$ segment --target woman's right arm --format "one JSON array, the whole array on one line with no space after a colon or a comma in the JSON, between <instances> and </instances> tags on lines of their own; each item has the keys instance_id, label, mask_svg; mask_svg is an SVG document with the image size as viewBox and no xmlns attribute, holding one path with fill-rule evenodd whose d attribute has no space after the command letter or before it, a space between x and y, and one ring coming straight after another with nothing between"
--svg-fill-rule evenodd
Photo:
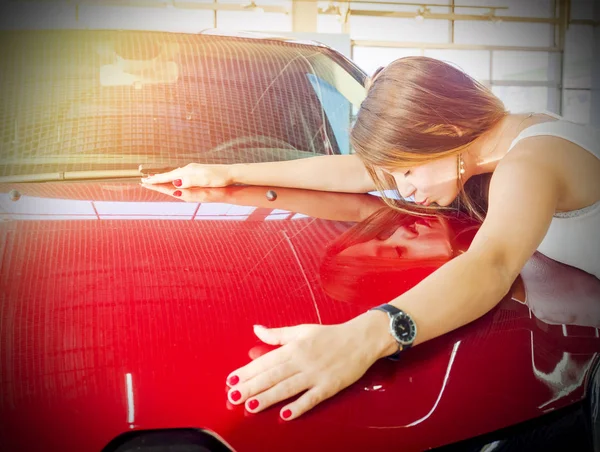
<instances>
[{"instance_id":1,"label":"woman's right arm","mask_svg":"<svg viewBox=\"0 0 600 452\"><path fill-rule=\"evenodd\" d=\"M277 162L249 163L226 165L209 165L193 163L166 173L158 174L141 180L147 184L173 183L177 188L202 187L222 187L234 184L239 184L298 188L325 191L353 193L363 193L375 190L375 186L366 169L358 157L354 155L332 155Z\"/></svg>"},{"instance_id":2,"label":"woman's right arm","mask_svg":"<svg viewBox=\"0 0 600 452\"><path fill-rule=\"evenodd\" d=\"M321 156L288 161L247 164L238 164L232 165L232 175L235 183L240 183L250 185L261 185L308 189L326 191L354 193L363 193L375 190L375 186L362 162L356 155L333 155L331 156Z\"/></svg>"}]
</instances>

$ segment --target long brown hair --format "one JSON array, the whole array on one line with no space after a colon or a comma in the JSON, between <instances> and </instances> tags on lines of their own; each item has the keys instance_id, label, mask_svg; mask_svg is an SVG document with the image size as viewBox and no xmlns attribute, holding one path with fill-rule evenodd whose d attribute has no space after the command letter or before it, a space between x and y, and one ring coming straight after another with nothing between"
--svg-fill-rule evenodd
<instances>
[{"instance_id":1,"label":"long brown hair","mask_svg":"<svg viewBox=\"0 0 600 452\"><path fill-rule=\"evenodd\" d=\"M386 196L384 190L394 190L400 196L394 178L377 170L420 165L445 157L456 155L458 164L460 154L476 139L484 134L508 114L501 100L488 89L465 73L448 63L428 57L406 57L396 60L375 74L369 82L368 93L359 110L356 121L351 131L350 139L355 152L363 162L386 203L391 207L400 210L407 210L407 203L397 202ZM451 207L465 211L471 216L481 221L487 208L486 201L487 193L486 178L474 177L466 186L462 182L457 163L457 181L460 195Z\"/></svg>"}]
</instances>

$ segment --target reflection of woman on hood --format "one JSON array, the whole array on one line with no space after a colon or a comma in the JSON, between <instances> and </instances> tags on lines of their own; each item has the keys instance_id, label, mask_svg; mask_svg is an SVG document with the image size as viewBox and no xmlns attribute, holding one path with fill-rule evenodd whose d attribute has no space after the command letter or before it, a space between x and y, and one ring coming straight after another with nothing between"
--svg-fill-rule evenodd
<instances>
[{"instance_id":1,"label":"reflection of woman on hood","mask_svg":"<svg viewBox=\"0 0 600 452\"><path fill-rule=\"evenodd\" d=\"M540 253L535 253L528 261L521 272L525 293L525 301L535 316L546 323L555 324L587 326L596 328L600 328L600 280L589 274L576 268L556 262Z\"/></svg>"},{"instance_id":2,"label":"reflection of woman on hood","mask_svg":"<svg viewBox=\"0 0 600 452\"><path fill-rule=\"evenodd\" d=\"M328 247L320 268L320 279L322 287L329 296L336 300L369 305L388 298L398 296L446 262L466 251L478 228L477 224L454 217L438 215L425 217L407 214L383 207L347 231ZM514 299L527 305L538 319L550 324L578 325L600 328L600 280L583 271L555 261L539 253L535 253L525 265L512 291Z\"/></svg>"},{"instance_id":3,"label":"reflection of woman on hood","mask_svg":"<svg viewBox=\"0 0 600 452\"><path fill-rule=\"evenodd\" d=\"M347 231L328 247L321 266L320 278L322 286L329 296L337 300L357 302L367 300L372 303L396 296L409 289L408 284L413 281L419 281L446 262L467 249L469 241L475 233L477 226L470 222L442 216L421 216L411 215L385 207L376 211L368 218Z\"/></svg>"}]
</instances>

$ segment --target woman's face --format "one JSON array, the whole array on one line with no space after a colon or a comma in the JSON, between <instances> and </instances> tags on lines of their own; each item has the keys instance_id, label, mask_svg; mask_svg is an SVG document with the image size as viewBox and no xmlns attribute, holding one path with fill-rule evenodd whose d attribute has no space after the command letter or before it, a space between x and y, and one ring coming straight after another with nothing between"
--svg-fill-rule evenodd
<instances>
[{"instance_id":1,"label":"woman's face","mask_svg":"<svg viewBox=\"0 0 600 452\"><path fill-rule=\"evenodd\" d=\"M357 256L369 256L389 258L420 259L448 257L452 256L453 251L448 229L446 223L434 218L419 218L409 225L399 227L392 233L387 236L354 245L349 247L340 253L340 255Z\"/></svg>"},{"instance_id":2,"label":"woman's face","mask_svg":"<svg viewBox=\"0 0 600 452\"><path fill-rule=\"evenodd\" d=\"M416 203L427 205L435 203L440 206L448 206L455 200L458 195L457 176L457 160L456 156L450 156L418 166L409 168L400 168L384 171L390 174L394 177L400 193L405 198L413 196Z\"/></svg>"}]
</instances>

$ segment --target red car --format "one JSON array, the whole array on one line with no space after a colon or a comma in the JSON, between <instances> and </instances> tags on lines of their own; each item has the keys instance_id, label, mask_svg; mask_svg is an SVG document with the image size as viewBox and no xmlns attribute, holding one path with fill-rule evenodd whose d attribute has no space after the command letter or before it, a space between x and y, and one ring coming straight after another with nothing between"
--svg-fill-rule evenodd
<instances>
[{"instance_id":1,"label":"red car","mask_svg":"<svg viewBox=\"0 0 600 452\"><path fill-rule=\"evenodd\" d=\"M180 451L431 450L600 450L599 281L592 276L535 254L510 292L495 309L471 324L408 351L399 363L381 359L358 382L295 421L280 421L277 406L255 415L227 403L225 379L229 372L269 350L252 334L252 324L272 326L341 322L404 292L467 248L478 226L460 217L425 218L396 213L372 196L261 187L192 190L183 199L139 186L139 164L146 173L193 162L220 163L272 161L350 152L347 132L364 94L364 73L344 57L324 46L281 39L148 32L66 31L3 32L1 51L0 260L0 449L4 451L117 452L130 451Z\"/></svg>"}]
</instances>

